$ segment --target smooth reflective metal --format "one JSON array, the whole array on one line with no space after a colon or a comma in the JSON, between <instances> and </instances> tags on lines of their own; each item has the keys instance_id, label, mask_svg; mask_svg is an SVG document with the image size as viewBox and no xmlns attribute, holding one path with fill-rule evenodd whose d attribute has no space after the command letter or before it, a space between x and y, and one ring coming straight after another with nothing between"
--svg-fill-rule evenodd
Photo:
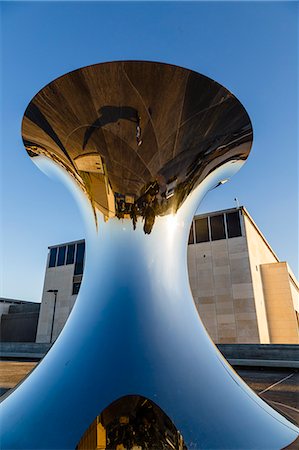
<instances>
[{"instance_id":1,"label":"smooth reflective metal","mask_svg":"<svg viewBox=\"0 0 299 450\"><path fill-rule=\"evenodd\" d=\"M148 399L138 396L130 395L116 400L97 416L81 438L76 448L78 450L85 450L90 448L107 449L132 449L139 450L143 449L154 450L187 450L182 436L168 417L157 405Z\"/></svg>"},{"instance_id":2,"label":"smooth reflective metal","mask_svg":"<svg viewBox=\"0 0 299 450\"><path fill-rule=\"evenodd\" d=\"M257 397L229 366L211 341L198 316L189 287L186 256L188 235L192 218L203 196L238 170L245 160L250 148L251 125L243 106L230 94L246 121L241 127L247 131L246 143L239 142L240 121L230 110L217 115L217 107L210 110L210 87L220 85L197 74L195 79L202 80L202 86L178 97L189 105L190 117L194 117L194 126L181 136L180 156L157 147L151 157L154 169L147 176L136 169L133 176L141 176L143 182L133 186L131 176L137 155L147 140L147 128L143 123L141 111L143 103L152 111L148 130L168 129L164 136L176 135L170 146L174 149L180 133L183 107L177 116L176 90L168 94L168 104L173 99L172 107L165 107L162 95L169 83L175 87L178 82L175 74L195 74L186 70L161 64L144 62L121 62L92 66L69 74L51 83L38 94L40 115L24 118L23 133L27 150L44 172L57 172L77 195L84 208L88 227L87 258L83 283L74 308L64 329L49 353L33 372L1 405L1 444L3 449L74 449L87 428L97 415L115 400L128 395L137 395L150 399L162 409L182 435L188 449L222 449L272 450L283 448L297 437L299 430ZM143 142L134 149L131 145L132 161L120 151L120 184L115 174L119 148L112 143L103 163L101 140L94 144L92 157L87 160L81 158L90 141L112 123L96 117L96 112L103 106L120 104L137 109L142 124L136 136ZM158 183L159 191L146 200L145 208L165 202L165 209L154 208L154 226L146 227L146 216L141 209L134 219L126 211L121 219L118 204L119 196L132 195L136 209L147 185ZM116 82L112 75L111 67L123 76L123 68L131 68L133 74L126 88ZM119 108L116 113L122 117L119 134L127 137L132 131L132 123ZM107 171L95 177L102 183L93 182L93 167L98 164L101 169L106 165ZM165 164L169 168L166 189L159 177ZM94 94L96 99L99 91L104 94L104 103L90 107ZM94 90L87 88L81 71L89 72ZM155 101L141 102L138 108L131 98L135 90L137 98L151 100L151 92ZM97 68L107 72L107 78L97 78ZM192 112L192 102L196 93L199 107ZM81 128L81 137L66 146ZM65 97L66 86L71 86L72 95ZM113 150L112 166L105 162ZM88 119L78 120L81 109ZM202 119L207 111L211 126ZM186 76L178 90L186 89ZM110 188L114 194L110 198L104 197ZM178 121L169 119L168 114L175 114ZM160 115L159 127L155 120L155 113ZM171 185L173 176L180 182ZM116 104L118 86L120 100ZM70 110L74 121L69 123ZM77 144L77 154L71 154ZM74 88L72 74L77 80ZM161 85L157 95L154 88ZM217 102L222 105L222 94ZM184 189L176 189L183 183Z\"/></svg>"},{"instance_id":3,"label":"smooth reflective metal","mask_svg":"<svg viewBox=\"0 0 299 450\"><path fill-rule=\"evenodd\" d=\"M90 200L93 208L102 211L106 217L130 218L134 228L138 217L143 217L145 234L151 232L156 216L175 213L193 189L216 167L230 160L244 160L248 156L252 139L252 127L246 111L237 99L226 89L214 81L195 72L171 65L140 61L126 61L100 64L79 69L55 80L45 87L35 96L26 109L23 121L22 132L24 144L30 156L45 155L67 170Z\"/></svg>"}]
</instances>

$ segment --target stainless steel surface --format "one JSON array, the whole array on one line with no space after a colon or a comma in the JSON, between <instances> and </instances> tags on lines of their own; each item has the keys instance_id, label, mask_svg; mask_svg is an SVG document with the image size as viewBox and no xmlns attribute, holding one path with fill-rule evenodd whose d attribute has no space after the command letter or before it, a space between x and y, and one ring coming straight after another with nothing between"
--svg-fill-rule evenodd
<instances>
[{"instance_id":1,"label":"stainless steel surface","mask_svg":"<svg viewBox=\"0 0 299 450\"><path fill-rule=\"evenodd\" d=\"M30 156L45 155L66 169L89 199L94 209L99 209L107 217L130 218L134 227L138 217L143 217L145 233L150 233L157 216L176 212L191 191L216 167L230 160L245 160L250 150L252 139L252 127L246 111L237 99L226 89L214 81L195 72L171 65L141 61L122 61L95 65L76 70L55 80L41 90L32 100L25 111L22 128L23 142Z\"/></svg>"},{"instance_id":2,"label":"stainless steel surface","mask_svg":"<svg viewBox=\"0 0 299 450\"><path fill-rule=\"evenodd\" d=\"M251 125L245 110L235 98L218 84L188 70L162 64L138 62L122 62L91 66L60 78L43 89L33 100L39 111L34 107L24 119L23 136L27 150L42 170L61 178L77 197L85 216L88 231L86 268L80 293L66 326L51 350L27 379L4 400L1 406L1 441L3 449L74 449L85 431L97 416L115 400L128 395L138 395L151 400L163 410L180 432L188 449L267 450L281 449L297 437L298 429L256 396L226 362L211 341L196 312L188 281L186 256L188 235L192 218L203 196L238 170L248 155L251 143ZM152 221L147 228L147 216L142 208L134 219L128 212L120 219L117 198L131 194L137 204L147 186L156 183L159 188L146 198L144 208L153 208ZM104 121L102 107L118 107L116 121ZM124 116L124 105L137 110L142 123L131 120ZM147 135L151 144L158 138L158 142L167 142L168 136L172 136L168 146L147 146ZM148 160L143 168L138 155L143 147ZM129 150L120 145L120 141L132 140ZM187 121L192 119L193 127L184 129L182 120ZM94 170L97 165L101 172L94 184ZM185 89L190 79L194 81L195 89ZM112 140L104 151L102 146L109 136ZM79 158L87 152L93 156L87 160ZM107 74L97 79L97 70ZM188 113L184 118L182 101ZM113 194L111 198L106 195L110 188ZM129 73L127 84L122 83ZM171 185L174 176L178 181ZM134 184L135 175L140 180ZM225 109L228 104L236 106ZM100 110L101 118L95 115ZM160 119L155 122L156 113Z\"/></svg>"}]
</instances>

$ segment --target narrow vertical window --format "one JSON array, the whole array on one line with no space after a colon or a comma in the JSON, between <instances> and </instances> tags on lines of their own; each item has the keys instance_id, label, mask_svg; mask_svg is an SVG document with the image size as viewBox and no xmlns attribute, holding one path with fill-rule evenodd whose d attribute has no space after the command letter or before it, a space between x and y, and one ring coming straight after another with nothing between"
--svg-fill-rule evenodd
<instances>
[{"instance_id":1,"label":"narrow vertical window","mask_svg":"<svg viewBox=\"0 0 299 450\"><path fill-rule=\"evenodd\" d=\"M223 239L227 238L226 237L225 233L224 218L223 214L219 215L213 216L210 217L211 231L211 237L212 241Z\"/></svg>"},{"instance_id":2,"label":"narrow vertical window","mask_svg":"<svg viewBox=\"0 0 299 450\"><path fill-rule=\"evenodd\" d=\"M50 249L49 266L47 267L55 267L56 263L57 249L57 247L53 248Z\"/></svg>"},{"instance_id":3,"label":"narrow vertical window","mask_svg":"<svg viewBox=\"0 0 299 450\"><path fill-rule=\"evenodd\" d=\"M197 219L196 218L195 223L196 243L207 242L209 241L209 235L208 222L208 218L200 218L202 219Z\"/></svg>"},{"instance_id":4,"label":"narrow vertical window","mask_svg":"<svg viewBox=\"0 0 299 450\"><path fill-rule=\"evenodd\" d=\"M76 282L78 283L73 283L72 294L73 295L77 295L79 292L81 284L81 282Z\"/></svg>"},{"instance_id":5,"label":"narrow vertical window","mask_svg":"<svg viewBox=\"0 0 299 450\"><path fill-rule=\"evenodd\" d=\"M74 262L75 246L75 244L69 244L67 248L67 255L66 264L73 264Z\"/></svg>"},{"instance_id":6,"label":"narrow vertical window","mask_svg":"<svg viewBox=\"0 0 299 450\"><path fill-rule=\"evenodd\" d=\"M193 226L193 222L192 222L190 230L188 244L194 244L194 237Z\"/></svg>"},{"instance_id":7,"label":"narrow vertical window","mask_svg":"<svg viewBox=\"0 0 299 450\"><path fill-rule=\"evenodd\" d=\"M85 246L85 242L77 244L76 260L75 263L74 275L78 275L83 274L84 262Z\"/></svg>"},{"instance_id":8,"label":"narrow vertical window","mask_svg":"<svg viewBox=\"0 0 299 450\"><path fill-rule=\"evenodd\" d=\"M226 216L228 234L228 238L232 238L234 237L241 236L242 235L241 228L239 212L237 211L238 212L227 213Z\"/></svg>"},{"instance_id":9,"label":"narrow vertical window","mask_svg":"<svg viewBox=\"0 0 299 450\"><path fill-rule=\"evenodd\" d=\"M58 251L57 266L61 266L64 265L65 261L66 247L67 246L61 246Z\"/></svg>"}]
</instances>

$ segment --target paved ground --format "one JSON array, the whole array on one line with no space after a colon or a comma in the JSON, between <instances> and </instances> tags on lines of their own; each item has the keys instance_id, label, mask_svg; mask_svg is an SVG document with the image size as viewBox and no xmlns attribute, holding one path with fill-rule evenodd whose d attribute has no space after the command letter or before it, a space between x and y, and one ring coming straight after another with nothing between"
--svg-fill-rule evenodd
<instances>
[{"instance_id":1,"label":"paved ground","mask_svg":"<svg viewBox=\"0 0 299 450\"><path fill-rule=\"evenodd\" d=\"M252 389L264 400L294 423L299 424L299 373L293 370L273 369L266 369L248 368L236 369L237 372ZM36 366L37 362L28 362L0 361L0 395L16 385L20 381ZM289 450L294 450L299 448L299 439L296 443L288 447Z\"/></svg>"},{"instance_id":2,"label":"paved ground","mask_svg":"<svg viewBox=\"0 0 299 450\"><path fill-rule=\"evenodd\" d=\"M269 403L273 407L288 416L295 423L299 424L299 372L295 372L292 370L267 369L263 370L254 368L256 369L238 369L237 372L244 380L261 398Z\"/></svg>"},{"instance_id":3,"label":"paved ground","mask_svg":"<svg viewBox=\"0 0 299 450\"><path fill-rule=\"evenodd\" d=\"M29 362L7 361L0 361L0 388L12 388L20 381L36 366L37 362Z\"/></svg>"},{"instance_id":4,"label":"paved ground","mask_svg":"<svg viewBox=\"0 0 299 450\"><path fill-rule=\"evenodd\" d=\"M299 372L295 372L291 370L267 369L245 369L236 369L237 372L250 387L264 400L272 407L292 422L299 426ZM299 450L299 437L297 440L284 449L286 450Z\"/></svg>"}]
</instances>

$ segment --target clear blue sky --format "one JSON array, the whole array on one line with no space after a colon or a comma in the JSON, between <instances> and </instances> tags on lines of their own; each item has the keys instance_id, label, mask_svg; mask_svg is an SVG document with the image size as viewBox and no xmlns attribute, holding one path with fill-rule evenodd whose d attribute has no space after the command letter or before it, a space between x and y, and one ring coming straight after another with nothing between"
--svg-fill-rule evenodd
<instances>
[{"instance_id":1,"label":"clear blue sky","mask_svg":"<svg viewBox=\"0 0 299 450\"><path fill-rule=\"evenodd\" d=\"M201 212L234 206L234 196L247 208L281 260L287 260L295 273L298 269L298 95L298 2L277 2L69 2L2 2L2 107L1 135L2 203L1 296L40 301L48 246L84 237L84 228L78 209L72 197L63 185L48 178L35 167L23 148L20 130L23 113L31 98L46 84L62 74L86 65L112 60L139 59L171 63L195 70L212 78L233 92L246 108L253 122L254 134L254 145L247 163L227 184L209 193L200 208Z\"/></svg>"}]
</instances>

